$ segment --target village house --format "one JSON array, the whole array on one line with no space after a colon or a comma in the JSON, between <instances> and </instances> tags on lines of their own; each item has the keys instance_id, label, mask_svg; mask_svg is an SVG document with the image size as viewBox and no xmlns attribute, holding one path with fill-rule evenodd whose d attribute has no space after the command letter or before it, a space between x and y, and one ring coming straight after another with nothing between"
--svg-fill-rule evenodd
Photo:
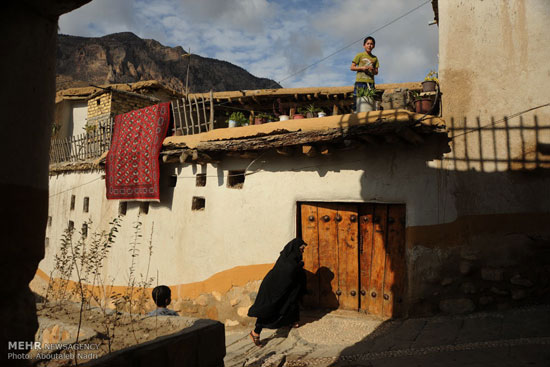
<instances>
[{"instance_id":1,"label":"village house","mask_svg":"<svg viewBox=\"0 0 550 367\"><path fill-rule=\"evenodd\" d=\"M403 91L420 90L419 83L381 86L383 110L351 114L351 87L225 92L191 95L172 100L172 133L162 142L159 202L107 200L101 148L85 161L73 156L68 163L50 165L50 190L46 253L31 287L42 293L55 267L54 258L64 231L69 226L81 232L109 230L111 221L118 216L123 222L105 265L104 279L124 288L133 259L127 255L130 244L136 242L136 225L139 221L139 258L135 261L138 274L155 277L155 283L171 286L174 310L220 320L228 326L251 323L246 313L253 301L261 279L272 266L284 244L294 237L301 237L309 244L304 255L310 293L305 301L310 307L347 309L387 317L425 314L473 312L549 301L550 183L550 104L548 60L550 49L546 33L550 7L542 1L524 2L491 0L473 4L456 1L433 2L439 33L439 87L437 115L408 111ZM222 127L232 108L247 111L251 124L259 112L294 115L300 107L313 103L324 110L327 117L296 119L232 128Z\"/></svg>"}]
</instances>

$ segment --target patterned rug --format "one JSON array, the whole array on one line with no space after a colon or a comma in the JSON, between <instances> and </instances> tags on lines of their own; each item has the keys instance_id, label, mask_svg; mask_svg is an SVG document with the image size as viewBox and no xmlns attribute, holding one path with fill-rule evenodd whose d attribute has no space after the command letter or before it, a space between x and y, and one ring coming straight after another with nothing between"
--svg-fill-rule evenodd
<instances>
[{"instance_id":1,"label":"patterned rug","mask_svg":"<svg viewBox=\"0 0 550 367\"><path fill-rule=\"evenodd\" d=\"M111 147L106 158L106 177L107 199L115 199L127 201L159 201L159 165L158 158L160 149L168 128L170 117L170 102L165 102L116 116Z\"/></svg>"}]
</instances>

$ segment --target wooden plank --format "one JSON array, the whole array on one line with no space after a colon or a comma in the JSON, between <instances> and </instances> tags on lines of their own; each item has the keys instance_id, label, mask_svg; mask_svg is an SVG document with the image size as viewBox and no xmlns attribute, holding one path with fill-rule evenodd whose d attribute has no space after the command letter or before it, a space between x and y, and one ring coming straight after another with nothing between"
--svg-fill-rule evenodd
<instances>
[{"instance_id":1,"label":"wooden plank","mask_svg":"<svg viewBox=\"0 0 550 367\"><path fill-rule=\"evenodd\" d=\"M208 126L208 121L209 121L207 117L206 110L206 105L204 97L201 98L202 102L202 108L204 117L204 121L205 131L209 131Z\"/></svg>"},{"instance_id":2,"label":"wooden plank","mask_svg":"<svg viewBox=\"0 0 550 367\"><path fill-rule=\"evenodd\" d=\"M191 98L189 98L188 103L189 101L189 106L188 104L189 109L190 125L191 130L190 132L191 134L195 134L196 133L195 128L195 124L193 116L193 107Z\"/></svg>"},{"instance_id":3,"label":"wooden plank","mask_svg":"<svg viewBox=\"0 0 550 367\"><path fill-rule=\"evenodd\" d=\"M185 124L185 135L190 135L190 129L188 120L187 116L186 101L184 96L182 99L183 112Z\"/></svg>"},{"instance_id":4,"label":"wooden plank","mask_svg":"<svg viewBox=\"0 0 550 367\"><path fill-rule=\"evenodd\" d=\"M361 290L360 305L360 310L367 312L368 310L368 305L372 299L370 293L370 279L372 267L373 236L374 228L373 224L374 210L374 205L370 204L362 204L359 211L360 217L359 228L360 226L360 243L359 247L360 259L360 286Z\"/></svg>"},{"instance_id":5,"label":"wooden plank","mask_svg":"<svg viewBox=\"0 0 550 367\"><path fill-rule=\"evenodd\" d=\"M333 107L332 115L338 115L339 113L339 108L337 104L334 104Z\"/></svg>"},{"instance_id":6,"label":"wooden plank","mask_svg":"<svg viewBox=\"0 0 550 367\"><path fill-rule=\"evenodd\" d=\"M338 257L339 261L338 274L338 282L341 293L339 300L340 303L339 308L357 310L359 306L359 279L358 248L358 214L357 205L353 204L340 204L338 207L337 220L338 234Z\"/></svg>"},{"instance_id":7,"label":"wooden plank","mask_svg":"<svg viewBox=\"0 0 550 367\"><path fill-rule=\"evenodd\" d=\"M194 100L197 117L197 122L198 132L201 133L202 131L201 126L201 122L200 111L197 99L194 96Z\"/></svg>"},{"instance_id":8,"label":"wooden plank","mask_svg":"<svg viewBox=\"0 0 550 367\"><path fill-rule=\"evenodd\" d=\"M310 145L303 145L302 148L302 153L311 158L317 156L318 151L317 150L314 146Z\"/></svg>"},{"instance_id":9,"label":"wooden plank","mask_svg":"<svg viewBox=\"0 0 550 367\"><path fill-rule=\"evenodd\" d=\"M405 253L405 205L390 205L388 210L387 239L384 283L383 312L383 317L393 317L402 315L402 311L406 270Z\"/></svg>"},{"instance_id":10,"label":"wooden plank","mask_svg":"<svg viewBox=\"0 0 550 367\"><path fill-rule=\"evenodd\" d=\"M307 286L308 293L305 295L303 301L305 306L314 307L319 307L319 244L318 221L317 206L309 204L301 204L300 208L301 214L301 222L302 238L307 245L304 251L304 269L306 270Z\"/></svg>"},{"instance_id":11,"label":"wooden plank","mask_svg":"<svg viewBox=\"0 0 550 367\"><path fill-rule=\"evenodd\" d=\"M214 91L210 90L210 117L209 121L210 125L210 130L213 130L214 128L214 109L213 96L213 92Z\"/></svg>"},{"instance_id":12,"label":"wooden plank","mask_svg":"<svg viewBox=\"0 0 550 367\"><path fill-rule=\"evenodd\" d=\"M336 293L338 289L338 272L337 225L335 219L337 212L337 204L319 204L318 210L319 246L319 303L320 307L331 308L338 308L339 302Z\"/></svg>"},{"instance_id":13,"label":"wooden plank","mask_svg":"<svg viewBox=\"0 0 550 367\"><path fill-rule=\"evenodd\" d=\"M374 209L374 224L373 241L372 264L370 280L369 295L371 298L368 303L368 313L381 316L383 309L383 296L384 270L386 254L385 246L386 242L387 205L377 204Z\"/></svg>"}]
</instances>

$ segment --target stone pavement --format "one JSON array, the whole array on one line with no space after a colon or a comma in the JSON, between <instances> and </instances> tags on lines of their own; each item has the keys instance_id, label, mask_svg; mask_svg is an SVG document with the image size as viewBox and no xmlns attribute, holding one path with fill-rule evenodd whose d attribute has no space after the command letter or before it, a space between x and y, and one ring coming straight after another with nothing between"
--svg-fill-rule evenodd
<instances>
[{"instance_id":1,"label":"stone pavement","mask_svg":"<svg viewBox=\"0 0 550 367\"><path fill-rule=\"evenodd\" d=\"M469 367L514 366L550 367L550 304L524 308L456 316L442 316L386 321L355 312L335 311L325 315L308 314L301 318L307 323L296 329L264 330L261 335L264 347L256 347L248 336L249 330L226 330L226 357L224 361L226 367L247 366L288 366L362 366L383 367L404 366L408 367L421 366Z\"/></svg>"}]
</instances>

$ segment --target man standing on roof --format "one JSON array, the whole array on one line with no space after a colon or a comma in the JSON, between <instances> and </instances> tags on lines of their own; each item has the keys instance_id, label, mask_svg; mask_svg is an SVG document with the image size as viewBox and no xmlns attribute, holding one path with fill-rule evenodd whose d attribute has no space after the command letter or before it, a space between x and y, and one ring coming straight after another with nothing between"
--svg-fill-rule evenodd
<instances>
[{"instance_id":1,"label":"man standing on roof","mask_svg":"<svg viewBox=\"0 0 550 367\"><path fill-rule=\"evenodd\" d=\"M378 74L379 63L378 58L371 53L375 46L375 38L369 36L364 39L363 45L365 52L358 53L353 60L350 69L352 71L357 71L354 89L354 102L357 95L358 88L375 88L374 79L374 75Z\"/></svg>"}]
</instances>

